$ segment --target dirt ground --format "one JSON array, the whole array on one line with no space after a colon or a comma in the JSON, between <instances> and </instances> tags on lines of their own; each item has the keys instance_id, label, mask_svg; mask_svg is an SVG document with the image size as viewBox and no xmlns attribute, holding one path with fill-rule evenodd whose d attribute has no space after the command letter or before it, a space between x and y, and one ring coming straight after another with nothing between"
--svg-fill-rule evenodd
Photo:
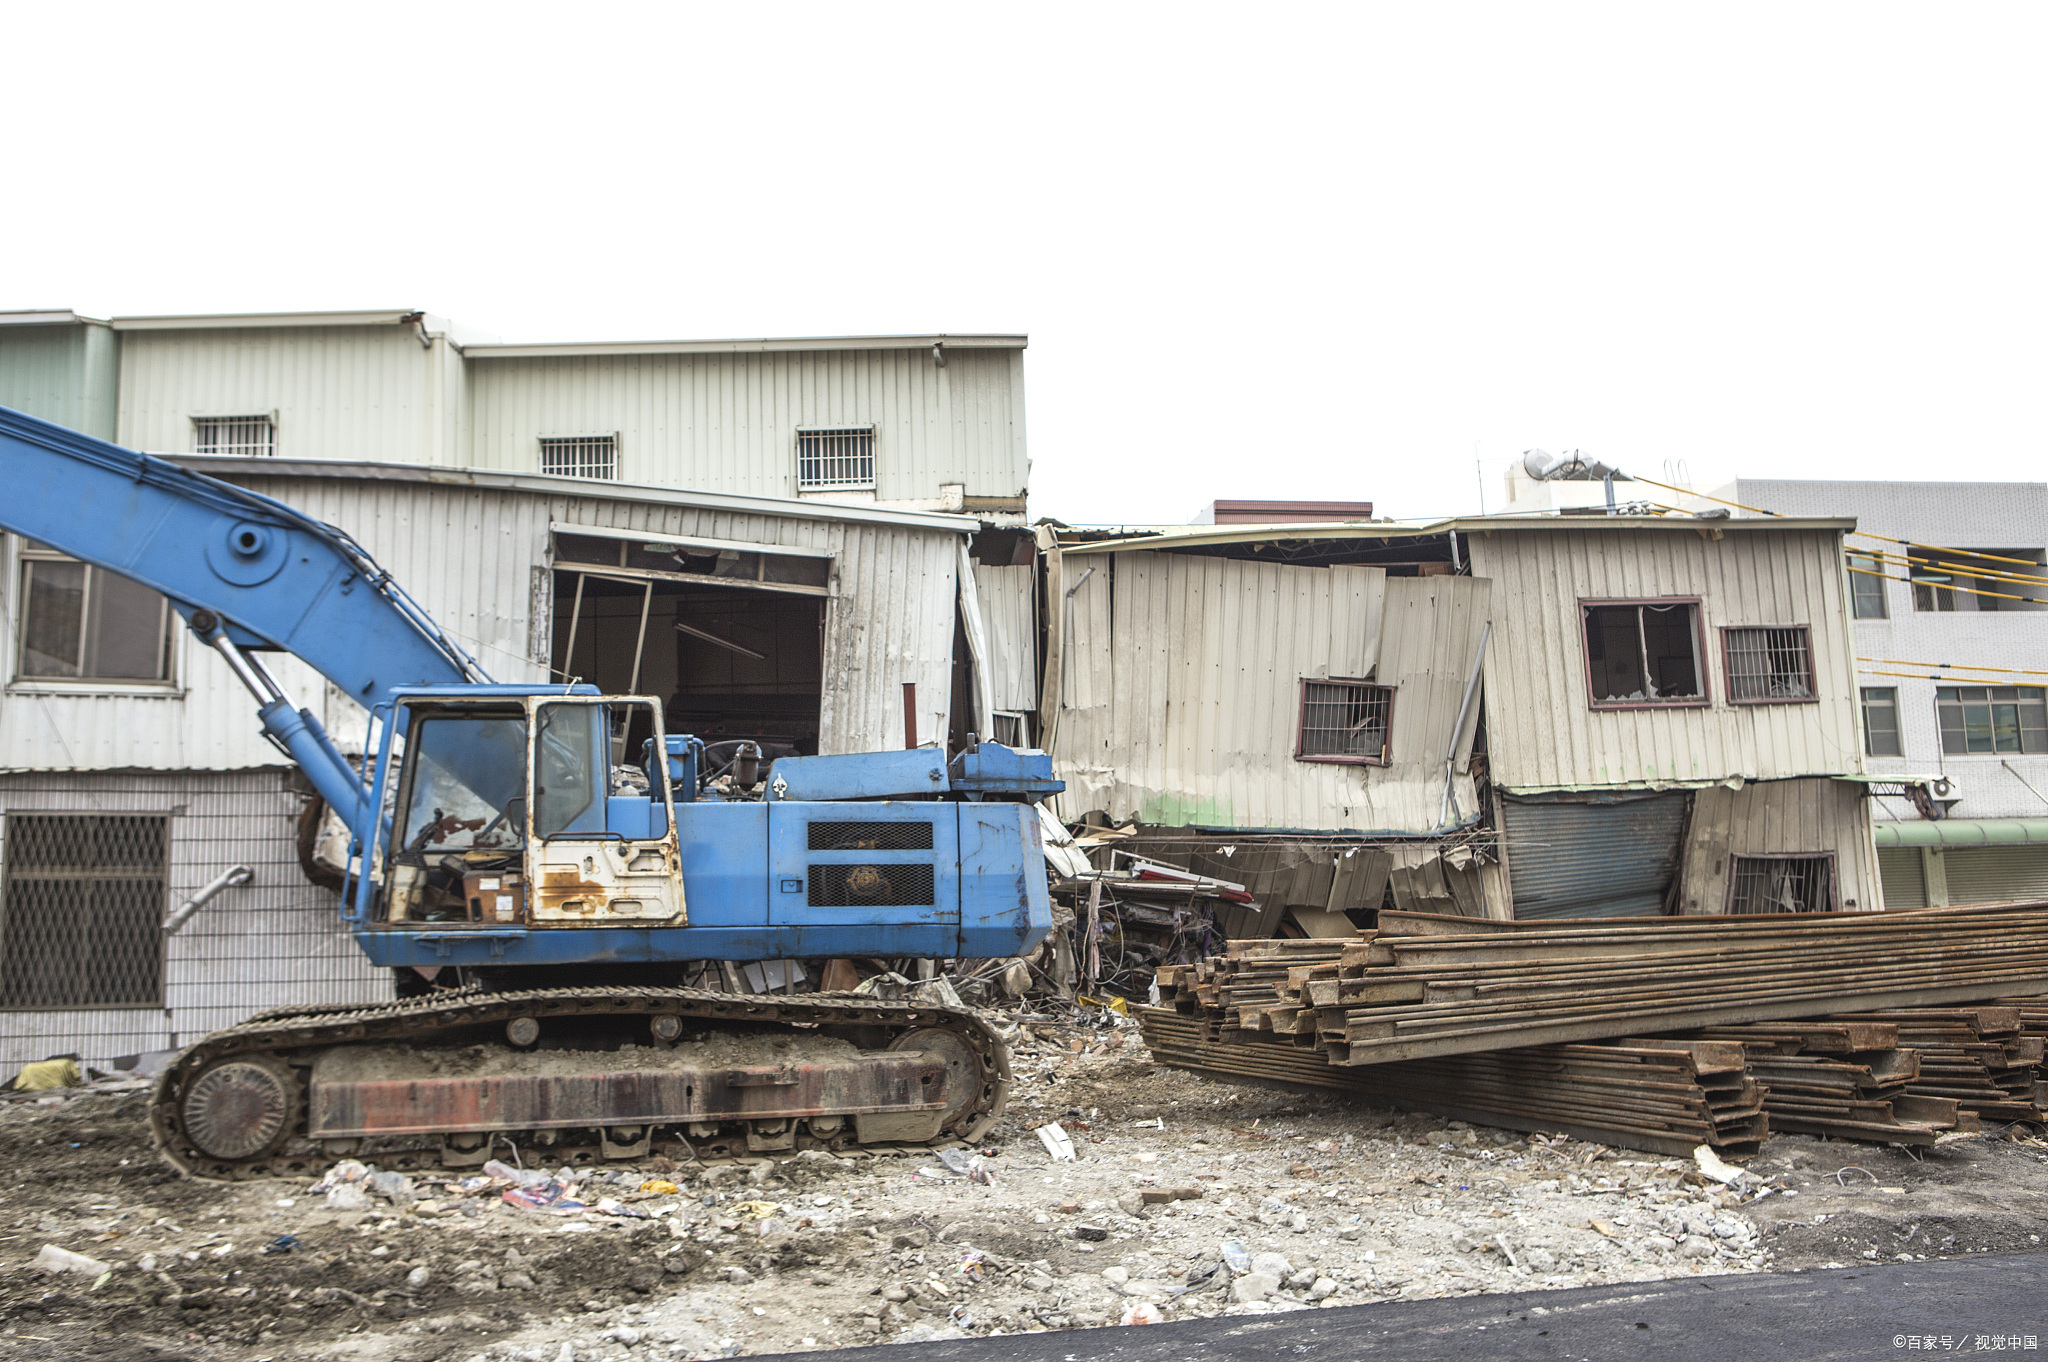
<instances>
[{"instance_id":1,"label":"dirt ground","mask_svg":"<svg viewBox=\"0 0 2048 1362\"><path fill-rule=\"evenodd\" d=\"M2038 1248L2048 1205L2048 1144L2014 1130L1911 1152L1790 1137L1773 1140L1749 1167L1766 1182L1737 1194L1700 1176L1691 1162L1401 1115L1351 1102L1228 1086L1153 1067L1132 1028L1109 1033L1034 1024L1016 1040L1017 1093L982 1162L990 1183L959 1175L933 1155L848 1159L813 1154L779 1164L601 1169L579 1198L614 1197L648 1218L519 1210L494 1195L458 1197L422 1178L394 1201L373 1194L367 1210L332 1210L302 1182L219 1184L181 1180L151 1155L141 1094L90 1092L0 1108L0 1342L8 1356L147 1362L429 1362L659 1362L974 1334L1104 1326L1155 1312L1166 1319L1449 1295ZM51 1275L33 1264L46 1244L99 1259L108 1271ZM1058 1119L1071 1134L1077 1157L1054 1163L1032 1129ZM680 1184L678 1195L637 1190L656 1176Z\"/></svg>"}]
</instances>

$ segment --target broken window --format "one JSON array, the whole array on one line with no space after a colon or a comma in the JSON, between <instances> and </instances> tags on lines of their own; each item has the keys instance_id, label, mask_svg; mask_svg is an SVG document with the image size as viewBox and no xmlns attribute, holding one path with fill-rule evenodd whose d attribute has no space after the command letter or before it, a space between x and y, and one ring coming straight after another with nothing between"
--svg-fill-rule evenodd
<instances>
[{"instance_id":1,"label":"broken window","mask_svg":"<svg viewBox=\"0 0 2048 1362\"><path fill-rule=\"evenodd\" d=\"M1304 680L1300 723L1296 756L1298 760L1349 762L1384 765L1390 756L1390 718L1394 688L1365 682Z\"/></svg>"},{"instance_id":2,"label":"broken window","mask_svg":"<svg viewBox=\"0 0 2048 1362\"><path fill-rule=\"evenodd\" d=\"M1591 702L1597 707L1643 704L1703 704L1706 700L1702 678L1697 601L1662 601L1581 603Z\"/></svg>"},{"instance_id":3,"label":"broken window","mask_svg":"<svg viewBox=\"0 0 2048 1362\"><path fill-rule=\"evenodd\" d=\"M8 814L4 932L0 932L0 1008L31 1009L131 1006L160 1007L163 1003L161 922L166 910L167 817L159 815Z\"/></svg>"},{"instance_id":4,"label":"broken window","mask_svg":"<svg viewBox=\"0 0 2048 1362\"><path fill-rule=\"evenodd\" d=\"M1937 710L1944 754L2037 754L2048 752L2048 688L2008 686L1937 687Z\"/></svg>"},{"instance_id":5,"label":"broken window","mask_svg":"<svg viewBox=\"0 0 2048 1362\"><path fill-rule=\"evenodd\" d=\"M1753 914L1833 911L1835 900L1833 855L1803 855L1733 856L1729 912L1735 914Z\"/></svg>"},{"instance_id":6,"label":"broken window","mask_svg":"<svg viewBox=\"0 0 2048 1362\"><path fill-rule=\"evenodd\" d=\"M172 651L172 614L165 596L125 577L79 561L32 541L24 541L21 574L22 615L17 676L24 680L169 682Z\"/></svg>"},{"instance_id":7,"label":"broken window","mask_svg":"<svg viewBox=\"0 0 2048 1362\"><path fill-rule=\"evenodd\" d=\"M1805 626L1727 628L1723 632L1730 701L1736 703L1762 703L1811 700L1815 698L1808 631Z\"/></svg>"},{"instance_id":8,"label":"broken window","mask_svg":"<svg viewBox=\"0 0 2048 1362\"><path fill-rule=\"evenodd\" d=\"M1901 756L1902 750L1897 708L1897 689L1890 687L1864 687L1861 692L1866 754L1872 756Z\"/></svg>"}]
</instances>

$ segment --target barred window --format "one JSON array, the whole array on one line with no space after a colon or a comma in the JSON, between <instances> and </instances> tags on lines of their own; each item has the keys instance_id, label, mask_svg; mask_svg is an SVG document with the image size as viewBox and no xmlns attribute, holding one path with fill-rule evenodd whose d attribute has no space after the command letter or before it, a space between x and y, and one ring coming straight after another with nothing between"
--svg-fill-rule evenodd
<instances>
[{"instance_id":1,"label":"barred window","mask_svg":"<svg viewBox=\"0 0 2048 1362\"><path fill-rule=\"evenodd\" d=\"M797 433L798 490L869 490L875 487L874 431L872 426L802 430Z\"/></svg>"},{"instance_id":2,"label":"barred window","mask_svg":"<svg viewBox=\"0 0 2048 1362\"><path fill-rule=\"evenodd\" d=\"M275 454L275 422L269 415L194 418L194 453L209 455L271 456Z\"/></svg>"},{"instance_id":3,"label":"barred window","mask_svg":"<svg viewBox=\"0 0 2048 1362\"><path fill-rule=\"evenodd\" d=\"M10 814L6 816L4 925L0 925L0 1008L33 1009L163 1005L161 921L166 907L167 818L143 815Z\"/></svg>"},{"instance_id":4,"label":"barred window","mask_svg":"<svg viewBox=\"0 0 2048 1362\"><path fill-rule=\"evenodd\" d=\"M23 540L21 569L21 616L16 677L25 680L63 680L165 682L171 680L172 616L166 597L127 578L84 563L33 541Z\"/></svg>"},{"instance_id":5,"label":"barred window","mask_svg":"<svg viewBox=\"0 0 2048 1362\"><path fill-rule=\"evenodd\" d=\"M1973 687L1937 687L1937 712L1944 755L2048 753L2048 688L2014 686L1977 686Z\"/></svg>"},{"instance_id":6,"label":"barred window","mask_svg":"<svg viewBox=\"0 0 2048 1362\"><path fill-rule=\"evenodd\" d=\"M1729 913L1752 914L1832 911L1835 899L1833 855L1809 855L1733 856Z\"/></svg>"},{"instance_id":7,"label":"barred window","mask_svg":"<svg viewBox=\"0 0 2048 1362\"><path fill-rule=\"evenodd\" d=\"M1901 756L1902 748L1898 718L1897 689L1892 687L1864 687L1861 692L1866 754L1872 756Z\"/></svg>"},{"instance_id":8,"label":"barred window","mask_svg":"<svg viewBox=\"0 0 2048 1362\"><path fill-rule=\"evenodd\" d=\"M615 435L576 437L543 437L539 439L542 474L601 480L617 480L617 439Z\"/></svg>"},{"instance_id":9,"label":"barred window","mask_svg":"<svg viewBox=\"0 0 2048 1362\"><path fill-rule=\"evenodd\" d=\"M1801 702L1815 699L1808 630L1805 626L1729 628L1723 631L1730 700L1735 703Z\"/></svg>"},{"instance_id":10,"label":"barred window","mask_svg":"<svg viewBox=\"0 0 2048 1362\"><path fill-rule=\"evenodd\" d=\"M1304 680L1296 760L1352 762L1385 765L1390 756L1390 716L1395 688L1365 682Z\"/></svg>"}]
</instances>

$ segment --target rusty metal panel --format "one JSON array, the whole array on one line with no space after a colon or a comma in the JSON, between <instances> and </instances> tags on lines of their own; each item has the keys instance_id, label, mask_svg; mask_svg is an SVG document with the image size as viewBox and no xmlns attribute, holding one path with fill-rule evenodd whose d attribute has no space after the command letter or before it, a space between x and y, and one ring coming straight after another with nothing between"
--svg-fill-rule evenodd
<instances>
[{"instance_id":1,"label":"rusty metal panel","mask_svg":"<svg viewBox=\"0 0 2048 1362\"><path fill-rule=\"evenodd\" d=\"M487 1074L332 1081L316 1062L309 1098L308 1133L314 1138L656 1124L721 1120L769 1120L818 1116L941 1111L945 1108L946 1065L917 1055L865 1055L852 1062L733 1069L680 1062L667 1069L596 1070L578 1074Z\"/></svg>"}]
</instances>

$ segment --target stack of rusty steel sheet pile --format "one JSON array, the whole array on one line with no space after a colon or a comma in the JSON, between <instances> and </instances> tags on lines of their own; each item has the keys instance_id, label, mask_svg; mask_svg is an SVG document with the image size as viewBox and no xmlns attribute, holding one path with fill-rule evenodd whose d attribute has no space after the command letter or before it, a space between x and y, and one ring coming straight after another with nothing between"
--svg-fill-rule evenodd
<instances>
[{"instance_id":1,"label":"stack of rusty steel sheet pile","mask_svg":"<svg viewBox=\"0 0 2048 1362\"><path fill-rule=\"evenodd\" d=\"M2048 992L2048 902L1874 913L1499 922L1385 911L1377 930L1344 940L1235 942L1223 956L1158 972L1160 1006L1140 1010L1147 1040L1163 1063L1234 1079L1341 1090L1514 1128L1598 1131L1611 1142L1664 1152L1683 1139L1737 1150L1763 1138L1767 1080L1748 1070L1730 1087L1709 1088L1721 1062L1684 1048L1712 1041L1645 1038L1878 1009L1926 1010L1946 1004ZM2023 1097L2011 1070L2025 1062L2025 1046L2005 1050L2005 1076L1964 1095L1924 1074L1903 1078L1917 1061L1896 1033L1845 1024L1827 1040L1815 1030L1813 1048L1772 1043L1763 1067L1784 1074L1783 1121L1915 1144L1970 1124L1966 1113L2004 1114L1982 1103ZM1589 1048L1650 1054L1676 1043L1692 1068L1680 1083L1642 1082L1635 1109L1613 1066L1659 1061L1585 1053ZM1751 1061L1748 1036L1719 1040Z\"/></svg>"},{"instance_id":2,"label":"stack of rusty steel sheet pile","mask_svg":"<svg viewBox=\"0 0 2048 1362\"><path fill-rule=\"evenodd\" d=\"M1922 1056L1916 1049L1900 1048L1899 1026L1889 1021L1859 1020L1823 1022L1776 1022L1703 1029L1687 1037L1737 1042L1745 1046L1748 1073L1765 1087L1763 1103L1773 1130L1871 1142L1925 1145L1935 1143L1942 1134L1981 1130L1980 1117L1951 1097L1923 1095L1912 1086L1921 1073Z\"/></svg>"},{"instance_id":3,"label":"stack of rusty steel sheet pile","mask_svg":"<svg viewBox=\"0 0 2048 1362\"><path fill-rule=\"evenodd\" d=\"M1965 1110L1992 1121L2048 1122L2048 1090L2039 1077L2044 1054L2043 1037L2024 1034L2020 1005L1992 1005L1980 1007L1859 1014L1843 1020L1881 1022L1897 1026L1900 1044L1912 1047L1920 1057L1919 1072L1905 1090L1917 1097L1954 1100Z\"/></svg>"},{"instance_id":4,"label":"stack of rusty steel sheet pile","mask_svg":"<svg viewBox=\"0 0 2048 1362\"><path fill-rule=\"evenodd\" d=\"M1746 1074L1743 1047L1730 1042L1616 1041L1545 1046L1353 1067L1330 1066L1318 1053L1271 1032L1231 1030L1223 1040L1209 1038L1214 1022L1163 1006L1139 1009L1140 1024L1155 1061L1227 1082L1340 1092L1453 1119L1525 1131L1564 1132L1580 1139L1685 1156L1704 1143L1728 1158L1752 1154L1768 1133L1760 1085Z\"/></svg>"}]
</instances>

